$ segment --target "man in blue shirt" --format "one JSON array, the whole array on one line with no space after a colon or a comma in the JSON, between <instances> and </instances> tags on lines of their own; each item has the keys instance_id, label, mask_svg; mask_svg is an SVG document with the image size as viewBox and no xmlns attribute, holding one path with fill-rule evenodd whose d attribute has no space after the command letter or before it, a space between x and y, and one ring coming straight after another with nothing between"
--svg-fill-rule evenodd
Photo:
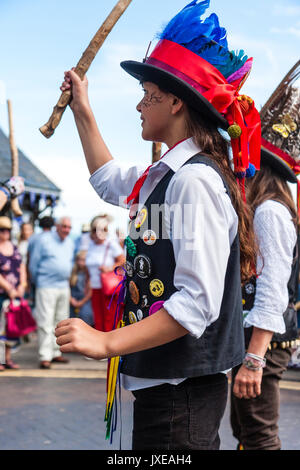
<instances>
[{"instance_id":1,"label":"man in blue shirt","mask_svg":"<svg viewBox=\"0 0 300 470\"><path fill-rule=\"evenodd\" d=\"M56 362L60 363L68 361L61 354L55 340L54 330L58 321L65 319L69 317L69 309L70 293L69 280L72 268L74 245L69 235L72 228L70 218L66 217L62 217L56 225L56 230L43 233L36 239L30 254L29 267L32 280L36 288L36 295L35 314L38 327L38 339L40 368L51 368L51 362Z\"/></svg>"}]
</instances>

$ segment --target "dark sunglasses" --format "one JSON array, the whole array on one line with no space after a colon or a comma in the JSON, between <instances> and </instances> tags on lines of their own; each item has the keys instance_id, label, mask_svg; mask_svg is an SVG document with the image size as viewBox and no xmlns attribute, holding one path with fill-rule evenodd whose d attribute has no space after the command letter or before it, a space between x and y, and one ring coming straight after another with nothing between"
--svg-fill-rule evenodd
<instances>
[{"instance_id":1,"label":"dark sunglasses","mask_svg":"<svg viewBox=\"0 0 300 470\"><path fill-rule=\"evenodd\" d=\"M10 233L11 229L9 228L0 228L0 232L9 231Z\"/></svg>"},{"instance_id":2,"label":"dark sunglasses","mask_svg":"<svg viewBox=\"0 0 300 470\"><path fill-rule=\"evenodd\" d=\"M103 232L108 232L108 228L106 227L104 228L100 228L96 229L98 228L93 228L91 231L92 233L96 233L97 231L101 232L105 231Z\"/></svg>"}]
</instances>

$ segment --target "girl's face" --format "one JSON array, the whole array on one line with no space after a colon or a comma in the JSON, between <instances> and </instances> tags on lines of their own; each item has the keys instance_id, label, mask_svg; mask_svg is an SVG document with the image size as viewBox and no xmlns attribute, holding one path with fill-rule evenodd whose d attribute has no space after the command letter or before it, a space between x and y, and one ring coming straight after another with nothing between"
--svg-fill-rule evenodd
<instances>
[{"instance_id":1,"label":"girl's face","mask_svg":"<svg viewBox=\"0 0 300 470\"><path fill-rule=\"evenodd\" d=\"M22 226L21 235L23 240L28 240L33 233L33 229L31 224L25 224Z\"/></svg>"},{"instance_id":2,"label":"girl's face","mask_svg":"<svg viewBox=\"0 0 300 470\"><path fill-rule=\"evenodd\" d=\"M91 232L91 237L93 241L97 244L100 244L104 242L107 237L108 233L108 225L106 220L100 220L96 225L92 227Z\"/></svg>"},{"instance_id":3,"label":"girl's face","mask_svg":"<svg viewBox=\"0 0 300 470\"><path fill-rule=\"evenodd\" d=\"M78 256L76 262L77 260L77 265L79 269L83 269L85 266L85 256Z\"/></svg>"},{"instance_id":4,"label":"girl's face","mask_svg":"<svg viewBox=\"0 0 300 470\"><path fill-rule=\"evenodd\" d=\"M0 228L0 244L2 241L2 243L6 241L10 240L10 230L8 229Z\"/></svg>"},{"instance_id":5,"label":"girl's face","mask_svg":"<svg viewBox=\"0 0 300 470\"><path fill-rule=\"evenodd\" d=\"M157 85L151 82L143 82L144 97L137 106L137 111L141 113L142 127L142 137L144 140L156 142L165 142L168 135L168 131L172 116L171 111L171 102L172 98L171 95L161 91Z\"/></svg>"}]
</instances>

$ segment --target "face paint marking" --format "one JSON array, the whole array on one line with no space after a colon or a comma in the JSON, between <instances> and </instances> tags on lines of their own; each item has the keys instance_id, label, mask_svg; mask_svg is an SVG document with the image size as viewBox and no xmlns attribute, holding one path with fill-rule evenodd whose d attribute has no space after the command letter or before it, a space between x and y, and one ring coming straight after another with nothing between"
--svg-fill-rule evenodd
<instances>
[{"instance_id":1,"label":"face paint marking","mask_svg":"<svg viewBox=\"0 0 300 470\"><path fill-rule=\"evenodd\" d=\"M146 108L150 108L148 107L159 104L163 102L163 98L162 96L157 94L157 92L154 92L149 95L148 96L148 92L145 90L144 89L145 95L140 104Z\"/></svg>"}]
</instances>

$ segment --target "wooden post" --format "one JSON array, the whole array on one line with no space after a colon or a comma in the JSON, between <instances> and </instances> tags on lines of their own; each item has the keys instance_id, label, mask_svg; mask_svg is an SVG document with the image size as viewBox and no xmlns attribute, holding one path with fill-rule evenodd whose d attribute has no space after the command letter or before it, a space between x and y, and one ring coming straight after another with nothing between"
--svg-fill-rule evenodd
<instances>
[{"instance_id":1,"label":"wooden post","mask_svg":"<svg viewBox=\"0 0 300 470\"><path fill-rule=\"evenodd\" d=\"M132 0L119 0L118 2L102 25L96 33L77 64L75 71L81 79L83 79L97 53L114 26L130 4ZM47 123L40 128L41 133L47 138L51 137L59 124L63 114L67 106L70 102L72 98L71 90L67 90L61 94L59 100L53 110L53 112Z\"/></svg>"},{"instance_id":2,"label":"wooden post","mask_svg":"<svg viewBox=\"0 0 300 470\"><path fill-rule=\"evenodd\" d=\"M18 151L17 147L15 143L14 135L13 120L11 100L7 100L8 113L9 123L9 139L11 155L11 172L12 176L18 176L19 172L19 164ZM11 208L15 216L19 217L23 214L20 208L19 203L17 197L11 199Z\"/></svg>"}]
</instances>

